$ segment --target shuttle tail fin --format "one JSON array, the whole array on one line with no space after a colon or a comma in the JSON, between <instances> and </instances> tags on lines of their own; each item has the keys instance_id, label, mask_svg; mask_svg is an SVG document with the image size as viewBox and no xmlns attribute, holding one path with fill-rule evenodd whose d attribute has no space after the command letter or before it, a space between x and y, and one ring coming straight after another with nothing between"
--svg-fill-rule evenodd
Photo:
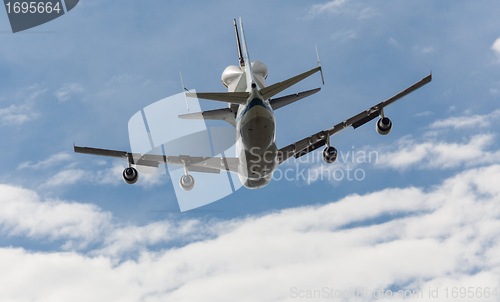
<instances>
[{"instance_id":1,"label":"shuttle tail fin","mask_svg":"<svg viewBox=\"0 0 500 302\"><path fill-rule=\"evenodd\" d=\"M234 24L236 37L237 45L239 60L239 65L240 67L244 67L245 66L245 62L243 57L241 45L239 33L236 19L234 19Z\"/></svg>"},{"instance_id":2,"label":"shuttle tail fin","mask_svg":"<svg viewBox=\"0 0 500 302\"><path fill-rule=\"evenodd\" d=\"M243 58L245 63L244 68L245 66L245 70L247 85L246 91L250 92L252 88L252 84L256 84L253 73L250 60L246 41L244 33L244 31L241 16L239 20L240 24L240 29L242 42Z\"/></svg>"}]
</instances>

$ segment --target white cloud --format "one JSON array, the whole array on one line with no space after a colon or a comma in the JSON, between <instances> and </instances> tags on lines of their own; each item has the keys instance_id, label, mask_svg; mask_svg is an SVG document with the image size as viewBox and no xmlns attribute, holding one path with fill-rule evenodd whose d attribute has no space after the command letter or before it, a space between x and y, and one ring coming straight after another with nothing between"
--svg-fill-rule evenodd
<instances>
[{"instance_id":1,"label":"white cloud","mask_svg":"<svg viewBox=\"0 0 500 302\"><path fill-rule=\"evenodd\" d=\"M349 40L354 39L357 37L357 33L355 30L351 29L347 30L341 31L338 31L331 35L331 39L341 41L339 42L344 42Z\"/></svg>"},{"instance_id":2,"label":"white cloud","mask_svg":"<svg viewBox=\"0 0 500 302\"><path fill-rule=\"evenodd\" d=\"M202 234L198 241L156 252L144 249L136 260L120 261L116 256L128 249L137 249L136 245L154 244L171 237L181 235L180 227L172 227L165 222L156 222L143 227L119 227L104 234L104 248L108 248L99 256L77 253L43 252L28 252L22 249L0 248L0 278L3 285L0 300L23 301L29 300L72 301L235 301L294 301L291 289L310 290L332 287L341 290L357 287L373 289L423 289L439 286L441 291L446 287L460 286L497 287L500 281L500 220L500 188L496 182L500 177L500 165L464 171L430 190L410 187L402 189L388 189L364 195L352 195L326 205L301 207L268 214L229 221L194 223L188 234L194 234L202 228L216 232Z\"/></svg>"},{"instance_id":3,"label":"white cloud","mask_svg":"<svg viewBox=\"0 0 500 302\"><path fill-rule=\"evenodd\" d=\"M418 113L413 116L419 117L426 116L428 116L434 114L434 112L430 111L423 111L425 112Z\"/></svg>"},{"instance_id":4,"label":"white cloud","mask_svg":"<svg viewBox=\"0 0 500 302\"><path fill-rule=\"evenodd\" d=\"M343 181L363 180L366 175L364 169L357 169L363 165L373 165L377 168L387 169L404 170L412 168L419 169L447 169L500 163L500 150L489 150L495 141L495 136L491 134L480 134L472 136L469 140L460 143L436 141L439 132L427 132L421 140L414 139L410 136L403 137L393 144L375 148L366 146L357 150L340 150L337 160L333 165L326 165L318 157L322 154L316 153L316 157L311 157L303 161L306 167L297 166L292 174L296 176L296 171L304 171L304 182L308 184L318 181L328 181L335 185L339 184ZM301 180L300 177L294 180Z\"/></svg>"},{"instance_id":5,"label":"white cloud","mask_svg":"<svg viewBox=\"0 0 500 302\"><path fill-rule=\"evenodd\" d=\"M437 121L430 125L431 128L444 128L449 127L457 129L469 128L478 127L489 127L491 124L491 122L500 118L500 110L497 109L489 114L483 115L478 115L457 117L453 117L446 119Z\"/></svg>"},{"instance_id":6,"label":"white cloud","mask_svg":"<svg viewBox=\"0 0 500 302\"><path fill-rule=\"evenodd\" d=\"M31 161L25 162L23 163L18 166L18 169L23 169L27 168L36 169L45 169L56 166L57 165L63 162L65 162L73 160L73 156L69 154L66 152L62 152L50 156L50 157L42 161L40 161L35 164L34 165Z\"/></svg>"},{"instance_id":7,"label":"white cloud","mask_svg":"<svg viewBox=\"0 0 500 302\"><path fill-rule=\"evenodd\" d=\"M83 91L83 87L79 84L75 83L66 83L61 87L53 93L58 99L61 103L68 100L75 94L79 93Z\"/></svg>"},{"instance_id":8,"label":"white cloud","mask_svg":"<svg viewBox=\"0 0 500 302\"><path fill-rule=\"evenodd\" d=\"M86 173L84 170L78 169L68 169L59 172L53 176L48 179L46 183L45 182L43 186L51 187L65 185L72 185L82 180L85 180Z\"/></svg>"},{"instance_id":9,"label":"white cloud","mask_svg":"<svg viewBox=\"0 0 500 302\"><path fill-rule=\"evenodd\" d=\"M126 165L124 161L117 160L108 165L105 161L104 165L101 161L96 162L98 169L91 169L87 168L86 170L75 168L77 164L71 165L65 168L49 178L41 187L51 187L69 185L74 185L78 183L88 183L98 185L118 185L123 184L122 173ZM169 177L161 173L162 167L155 169L147 167L139 167L139 180L133 185L148 188L165 184ZM59 162L72 159L72 157L64 153L60 153L52 156L46 160L33 165L30 162L21 164L18 168L23 168L27 167L36 168L48 167Z\"/></svg>"},{"instance_id":10,"label":"white cloud","mask_svg":"<svg viewBox=\"0 0 500 302\"><path fill-rule=\"evenodd\" d=\"M5 185L0 185L0 209L0 225L4 234L15 235L22 235L30 237L48 237L53 240L57 239L76 240L83 244L96 239L98 234L109 224L110 214L101 211L98 207L88 204L69 203L51 199L42 200L39 195L32 191L16 187Z\"/></svg>"},{"instance_id":11,"label":"white cloud","mask_svg":"<svg viewBox=\"0 0 500 302\"><path fill-rule=\"evenodd\" d=\"M46 88L42 88L39 84L35 83L30 86L25 87L16 93L15 97L19 99L23 99L24 101L29 102L33 101L45 93L47 90Z\"/></svg>"},{"instance_id":12,"label":"white cloud","mask_svg":"<svg viewBox=\"0 0 500 302\"><path fill-rule=\"evenodd\" d=\"M358 19L368 19L378 15L380 14L372 8L370 7L365 7L358 12L360 13L357 13Z\"/></svg>"},{"instance_id":13,"label":"white cloud","mask_svg":"<svg viewBox=\"0 0 500 302\"><path fill-rule=\"evenodd\" d=\"M122 177L122 173L125 167L125 163L122 161L113 161L110 167L108 164L101 169L96 171L92 171L90 177L94 178L96 183L107 185L119 185L123 182ZM142 174L138 177L141 178Z\"/></svg>"},{"instance_id":14,"label":"white cloud","mask_svg":"<svg viewBox=\"0 0 500 302\"><path fill-rule=\"evenodd\" d=\"M343 6L344 6L347 1L348 0L334 0L323 4L314 4L309 11L310 15L319 15L325 13L337 13L341 10L338 10Z\"/></svg>"},{"instance_id":15,"label":"white cloud","mask_svg":"<svg viewBox=\"0 0 500 302\"><path fill-rule=\"evenodd\" d=\"M145 188L150 188L161 185L165 184L166 182L169 178L167 175L154 174L150 174L140 173L140 178L138 181L137 185L141 186Z\"/></svg>"},{"instance_id":16,"label":"white cloud","mask_svg":"<svg viewBox=\"0 0 500 302\"><path fill-rule=\"evenodd\" d=\"M421 52L425 54L433 53L436 50L431 46L427 46L429 47L425 47L421 48Z\"/></svg>"},{"instance_id":17,"label":"white cloud","mask_svg":"<svg viewBox=\"0 0 500 302\"><path fill-rule=\"evenodd\" d=\"M116 75L112 77L109 81L104 84L104 89L97 94L100 96L110 96L115 95L118 93L123 93L124 89L130 88L131 86L135 87L139 85L147 85L148 81L139 75L121 74L120 75Z\"/></svg>"},{"instance_id":18,"label":"white cloud","mask_svg":"<svg viewBox=\"0 0 500 302\"><path fill-rule=\"evenodd\" d=\"M348 0L335 0L322 4L315 4L310 7L308 15L310 19L324 14L331 14L336 15L343 14L356 17L359 20L364 19L368 19L379 14L372 8L355 3Z\"/></svg>"},{"instance_id":19,"label":"white cloud","mask_svg":"<svg viewBox=\"0 0 500 302\"><path fill-rule=\"evenodd\" d=\"M35 100L45 93L48 89L41 88L39 84L35 84L23 88L16 93L11 98L13 104L9 106L4 108L0 108L0 124L3 126L19 126L38 117L40 115L33 110Z\"/></svg>"},{"instance_id":20,"label":"white cloud","mask_svg":"<svg viewBox=\"0 0 500 302\"><path fill-rule=\"evenodd\" d=\"M18 126L36 118L39 115L31 110L31 106L24 104L26 105L11 105L5 108L0 108L0 119L2 126Z\"/></svg>"},{"instance_id":21,"label":"white cloud","mask_svg":"<svg viewBox=\"0 0 500 302\"><path fill-rule=\"evenodd\" d=\"M413 50L419 54L423 54L425 55L430 54L435 52L435 48L431 46L415 46L414 45Z\"/></svg>"},{"instance_id":22,"label":"white cloud","mask_svg":"<svg viewBox=\"0 0 500 302\"><path fill-rule=\"evenodd\" d=\"M400 44L394 39L391 37L389 38L387 43L392 46L396 48L399 48Z\"/></svg>"},{"instance_id":23,"label":"white cloud","mask_svg":"<svg viewBox=\"0 0 500 302\"><path fill-rule=\"evenodd\" d=\"M205 229L201 222L197 220L184 221L180 224L175 224L168 221L164 221L154 222L144 226L137 226L133 225L123 226L117 226L106 236L102 249L94 251L93 254L98 255L104 255L114 257L120 257L120 255L138 251L147 251L146 247L175 240L179 240L183 242L188 242L198 238L204 239L214 235L214 231L210 229Z\"/></svg>"},{"instance_id":24,"label":"white cloud","mask_svg":"<svg viewBox=\"0 0 500 302\"><path fill-rule=\"evenodd\" d=\"M496 52L496 53L500 58L500 38L498 38L494 43L491 48L492 50Z\"/></svg>"},{"instance_id":25,"label":"white cloud","mask_svg":"<svg viewBox=\"0 0 500 302\"><path fill-rule=\"evenodd\" d=\"M468 142L460 143L437 142L430 139L422 142L418 142L408 136L401 139L397 142L397 151L387 151L394 146L387 147L380 151L380 158L377 166L382 168L405 169L412 167L416 167L420 169L441 169L454 168L462 166L470 166L500 162L500 151L487 151L488 147L493 144L495 136L491 134L479 134L471 137Z\"/></svg>"},{"instance_id":26,"label":"white cloud","mask_svg":"<svg viewBox=\"0 0 500 302\"><path fill-rule=\"evenodd\" d=\"M102 244L92 253L100 255L109 255L117 257L124 253L128 253L143 249L144 246L167 242L176 239L189 241L200 236L213 236L213 230L202 226L198 220L185 220L178 223L172 223L168 221L155 222L145 226L123 225L116 223L112 218L111 213L104 211L96 205L64 201L41 197L33 191L8 185L0 185L0 208L0 227L2 234L10 236L25 236L35 240L60 240L65 241L61 248L71 250L86 247L89 242Z\"/></svg>"}]
</instances>

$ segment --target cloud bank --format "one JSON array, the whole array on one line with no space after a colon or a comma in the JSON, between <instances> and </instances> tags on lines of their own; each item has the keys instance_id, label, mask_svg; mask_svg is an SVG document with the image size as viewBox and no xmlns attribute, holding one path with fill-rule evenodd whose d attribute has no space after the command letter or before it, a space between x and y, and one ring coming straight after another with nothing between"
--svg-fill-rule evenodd
<instances>
[{"instance_id":1,"label":"cloud bank","mask_svg":"<svg viewBox=\"0 0 500 302\"><path fill-rule=\"evenodd\" d=\"M68 242L88 242L103 236L97 248L84 252L73 251L31 252L20 248L6 247L0 249L4 289L0 293L1 300L21 301L36 299L42 301L140 301L233 301L237 296L239 300L294 301L293 290L313 290L332 287L342 290L357 287L377 289L409 289L414 290L450 286L498 286L500 279L500 188L495 180L500 179L500 164L462 172L430 190L412 187L387 189L364 195L352 195L325 205L294 208L264 215L226 221L211 221L190 220L179 223L157 222L142 226L124 226L113 224L110 215L94 206L59 201L43 200L31 191L3 185L1 191L9 193L0 200L5 211L0 218L3 229L8 235L53 239L64 239ZM175 238L185 243L177 247L151 251L151 245L168 242ZM131 260L122 256L131 251L139 251L138 257ZM18 278L4 278L14 273ZM36 286L26 289L27 282Z\"/></svg>"}]
</instances>

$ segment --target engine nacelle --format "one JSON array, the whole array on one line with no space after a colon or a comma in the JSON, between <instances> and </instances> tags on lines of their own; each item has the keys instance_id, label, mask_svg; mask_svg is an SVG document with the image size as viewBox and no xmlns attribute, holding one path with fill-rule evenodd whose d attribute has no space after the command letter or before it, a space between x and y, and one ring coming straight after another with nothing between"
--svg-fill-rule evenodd
<instances>
[{"instance_id":1,"label":"engine nacelle","mask_svg":"<svg viewBox=\"0 0 500 302\"><path fill-rule=\"evenodd\" d=\"M383 117L378 120L376 124L376 130L379 134L384 135L385 135L389 134L392 128L392 123L390 119L386 117Z\"/></svg>"},{"instance_id":2,"label":"engine nacelle","mask_svg":"<svg viewBox=\"0 0 500 302\"><path fill-rule=\"evenodd\" d=\"M123 171L122 177L123 175L123 180L128 184L132 184L136 183L139 177L139 173L138 172L135 168L129 167Z\"/></svg>"},{"instance_id":3,"label":"engine nacelle","mask_svg":"<svg viewBox=\"0 0 500 302\"><path fill-rule=\"evenodd\" d=\"M187 175L183 175L180 179L180 181L179 183L182 190L186 191L190 191L194 188L195 184L195 180L193 176L189 174L185 174Z\"/></svg>"},{"instance_id":4,"label":"engine nacelle","mask_svg":"<svg viewBox=\"0 0 500 302\"><path fill-rule=\"evenodd\" d=\"M335 162L337 158L338 153L335 147L330 146L325 148L322 154L322 159L323 157L324 162L330 164Z\"/></svg>"}]
</instances>

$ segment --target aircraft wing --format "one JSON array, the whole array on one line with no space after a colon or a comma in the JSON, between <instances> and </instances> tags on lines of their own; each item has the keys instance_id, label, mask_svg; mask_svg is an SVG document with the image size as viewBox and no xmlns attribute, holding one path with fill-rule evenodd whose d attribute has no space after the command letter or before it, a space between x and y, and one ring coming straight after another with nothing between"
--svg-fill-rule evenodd
<instances>
[{"instance_id":1,"label":"aircraft wing","mask_svg":"<svg viewBox=\"0 0 500 302\"><path fill-rule=\"evenodd\" d=\"M226 171L238 173L239 158L220 157L195 157L186 155L174 156L169 156L149 154L130 153L125 151L119 151L86 147L74 146L74 152L79 153L96 155L110 157L127 159L130 164L153 167L157 167L161 164L176 165L186 167L188 171L210 173L220 173L220 171Z\"/></svg>"},{"instance_id":2,"label":"aircraft wing","mask_svg":"<svg viewBox=\"0 0 500 302\"><path fill-rule=\"evenodd\" d=\"M292 157L298 158L325 145L330 136L332 136L351 126L355 129L379 116L382 111L383 113L383 108L393 103L399 99L429 83L432 79L432 74L404 90L392 97L358 114L328 129L319 132L313 135L285 147L278 151L278 159L280 164Z\"/></svg>"}]
</instances>

